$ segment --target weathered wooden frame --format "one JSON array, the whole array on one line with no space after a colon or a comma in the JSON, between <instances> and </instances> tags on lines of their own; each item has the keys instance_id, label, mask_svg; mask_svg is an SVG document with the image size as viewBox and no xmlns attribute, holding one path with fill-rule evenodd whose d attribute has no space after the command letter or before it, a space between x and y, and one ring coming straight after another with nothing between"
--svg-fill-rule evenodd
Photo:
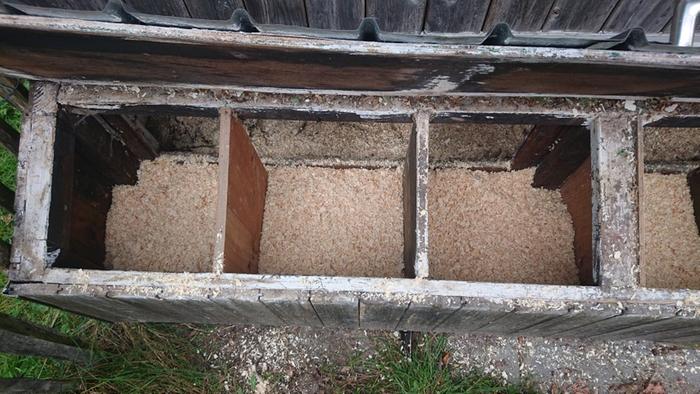
<instances>
[{"instance_id":1,"label":"weathered wooden frame","mask_svg":"<svg viewBox=\"0 0 700 394\"><path fill-rule=\"evenodd\" d=\"M37 82L32 90L32 111L23 124L16 205L17 217L9 293L107 320L298 325L442 331L469 331L505 334L569 336L604 338L641 338L682 342L697 341L700 334L700 291L642 288L639 282L639 214L641 163L640 129L644 125L700 125L700 105L654 101L586 100L479 97L454 99L449 97L386 97L382 99L332 95L311 95L300 103L290 95L216 89L181 89L59 85ZM482 122L587 125L592 129L594 260L597 264L598 286L565 286L438 281L429 279L429 261L417 257L426 252L422 241L428 235L417 212L414 278L364 278L213 273L189 274L83 270L45 268L45 239L51 182L52 147L57 106L70 107L73 111L125 113L163 111L175 113L215 114L224 107L243 117L391 121L416 121L415 157L427 153L428 117L434 122ZM424 202L421 178L424 170L418 164L411 178L416 180L418 210Z\"/></svg>"},{"instance_id":2,"label":"weathered wooden frame","mask_svg":"<svg viewBox=\"0 0 700 394\"><path fill-rule=\"evenodd\" d=\"M700 55L687 53L469 45L375 42L334 39L298 34L247 33L88 21L74 19L37 17L22 15L0 15L0 72L22 78L78 83L129 84L158 86L243 88L256 91L335 93L406 95L429 94L477 95L490 94L526 94L610 97L681 97L698 98Z\"/></svg>"}]
</instances>

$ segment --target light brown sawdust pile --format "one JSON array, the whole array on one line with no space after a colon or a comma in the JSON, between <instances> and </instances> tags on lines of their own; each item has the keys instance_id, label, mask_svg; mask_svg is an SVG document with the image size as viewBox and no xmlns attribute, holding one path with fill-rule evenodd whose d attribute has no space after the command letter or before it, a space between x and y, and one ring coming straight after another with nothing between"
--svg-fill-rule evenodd
<instances>
[{"instance_id":1,"label":"light brown sawdust pile","mask_svg":"<svg viewBox=\"0 0 700 394\"><path fill-rule=\"evenodd\" d=\"M488 172L459 169L443 169L430 172L429 184L429 253L431 277L439 279L545 284L577 284L579 280L573 249L574 232L570 216L558 192L530 187L535 169L510 172Z\"/></svg>"},{"instance_id":2,"label":"light brown sawdust pile","mask_svg":"<svg viewBox=\"0 0 700 394\"><path fill-rule=\"evenodd\" d=\"M214 238L214 221L217 192L217 164L208 162L209 157L190 155L163 155L152 161L141 162L138 185L122 185L114 187L112 203L108 216L106 230L106 264L117 270L129 270L175 272L206 272L211 270Z\"/></svg>"},{"instance_id":3,"label":"light brown sawdust pile","mask_svg":"<svg viewBox=\"0 0 700 394\"><path fill-rule=\"evenodd\" d=\"M699 132L698 128L663 128L643 127L644 155L644 159L648 162L672 162L700 160L700 138L698 138Z\"/></svg>"},{"instance_id":4,"label":"light brown sawdust pile","mask_svg":"<svg viewBox=\"0 0 700 394\"><path fill-rule=\"evenodd\" d=\"M298 167L278 167L268 169L268 182L259 267L260 273L281 274L386 277L400 277L403 257L402 174L401 169L341 169Z\"/></svg>"},{"instance_id":5,"label":"light brown sawdust pile","mask_svg":"<svg viewBox=\"0 0 700 394\"><path fill-rule=\"evenodd\" d=\"M685 174L664 175L660 174L645 174L643 180L643 262L641 268L642 284L648 287L667 288L685 288L700 289L700 237L695 221L690 194Z\"/></svg>"}]
</instances>

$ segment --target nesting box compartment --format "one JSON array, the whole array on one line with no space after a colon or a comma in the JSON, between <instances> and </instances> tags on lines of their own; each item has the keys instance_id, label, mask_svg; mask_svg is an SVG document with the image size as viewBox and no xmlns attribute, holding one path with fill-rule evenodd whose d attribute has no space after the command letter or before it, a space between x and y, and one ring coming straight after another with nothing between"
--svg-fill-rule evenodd
<instances>
[{"instance_id":1,"label":"nesting box compartment","mask_svg":"<svg viewBox=\"0 0 700 394\"><path fill-rule=\"evenodd\" d=\"M385 112L353 102L352 112L337 112L332 108L349 108L346 97L324 96L311 108L271 96L233 102L217 93L201 96L182 91L180 104L170 104L171 94L112 93L97 87L82 91L39 82L33 89L33 111L23 126L17 194L17 219L9 293L106 320L290 325L609 338L644 338L687 342L695 340L699 327L693 304L684 304L697 290L649 289L639 286L640 238L640 148L637 116L612 107L584 112L565 103L498 102L502 111L492 112L493 103L454 103L433 98ZM241 118L412 122L400 159L386 169L330 159L310 165L263 162ZM504 166L449 162L433 156L430 143L450 145L430 133L432 125L464 122L531 125ZM218 157L164 154L130 114L159 112L219 116ZM113 112L95 113L102 100L138 103ZM157 259L156 264L144 264L141 256Z\"/></svg>"}]
</instances>

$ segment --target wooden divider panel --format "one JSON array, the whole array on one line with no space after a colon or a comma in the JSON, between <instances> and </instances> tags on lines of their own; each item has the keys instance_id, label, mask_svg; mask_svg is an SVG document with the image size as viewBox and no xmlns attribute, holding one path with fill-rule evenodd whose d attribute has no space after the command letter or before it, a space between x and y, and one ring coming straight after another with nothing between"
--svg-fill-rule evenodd
<instances>
[{"instance_id":1,"label":"wooden divider panel","mask_svg":"<svg viewBox=\"0 0 700 394\"><path fill-rule=\"evenodd\" d=\"M267 186L267 173L250 140L243 124L230 109L224 108L220 112L219 157L219 178L216 220L217 237L215 245L214 262L214 272L257 273L260 243Z\"/></svg>"},{"instance_id":2,"label":"wooden divider panel","mask_svg":"<svg viewBox=\"0 0 700 394\"><path fill-rule=\"evenodd\" d=\"M640 243L640 194L641 152L638 142L640 126L638 117L619 113L605 113L594 119L593 126L593 144L592 155L594 219L594 263L598 265L600 277L599 284L606 288L618 288L635 287L639 285Z\"/></svg>"},{"instance_id":3,"label":"wooden divider panel","mask_svg":"<svg viewBox=\"0 0 700 394\"><path fill-rule=\"evenodd\" d=\"M408 277L425 278L429 275L427 251L428 239L427 183L428 175L428 135L430 112L418 112L414 117L414 126L411 134L404 171L403 185L404 237L404 276Z\"/></svg>"}]
</instances>

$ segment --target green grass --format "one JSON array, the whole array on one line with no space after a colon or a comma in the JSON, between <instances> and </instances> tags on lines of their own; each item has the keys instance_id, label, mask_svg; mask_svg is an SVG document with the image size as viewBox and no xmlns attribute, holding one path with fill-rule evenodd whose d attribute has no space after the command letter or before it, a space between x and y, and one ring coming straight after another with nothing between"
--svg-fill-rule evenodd
<instances>
[{"instance_id":1,"label":"green grass","mask_svg":"<svg viewBox=\"0 0 700 394\"><path fill-rule=\"evenodd\" d=\"M456 372L450 363L450 354L445 336L426 335L409 358L405 354L396 340L384 339L379 342L377 354L371 358L360 354L350 362L349 372L341 373L335 368L331 366L330 379L335 392L374 393L426 393L437 394L460 393L529 393L534 391L525 385L510 385L477 371L466 374Z\"/></svg>"},{"instance_id":2,"label":"green grass","mask_svg":"<svg viewBox=\"0 0 700 394\"><path fill-rule=\"evenodd\" d=\"M82 365L46 358L0 354L0 378L31 378L65 380L75 383L81 393L131 393L154 392L183 393L221 393L220 378L216 371L209 369L205 359L197 352L209 328L199 328L183 325L106 323L50 307L10 297L0 296L0 312L37 324L53 328L62 333L86 342L93 349L94 357L88 365ZM4 286L7 279L4 274L0 274L0 282Z\"/></svg>"}]
</instances>

